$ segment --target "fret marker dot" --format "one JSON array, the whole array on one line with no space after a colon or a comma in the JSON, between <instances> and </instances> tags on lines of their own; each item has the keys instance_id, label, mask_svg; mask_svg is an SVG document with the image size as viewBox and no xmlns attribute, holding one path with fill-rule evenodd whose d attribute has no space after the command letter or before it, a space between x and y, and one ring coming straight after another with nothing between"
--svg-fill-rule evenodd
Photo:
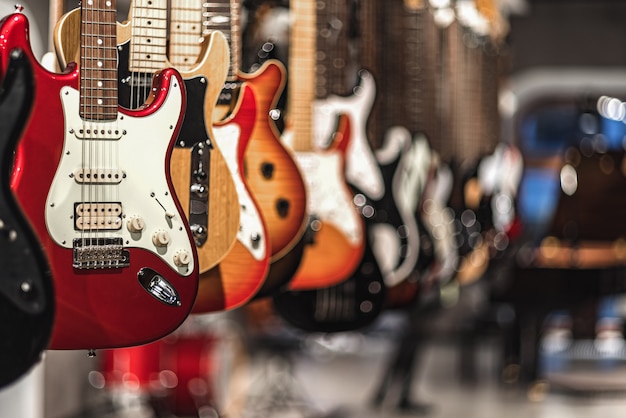
<instances>
[{"instance_id":1,"label":"fret marker dot","mask_svg":"<svg viewBox=\"0 0 626 418\"><path fill-rule=\"evenodd\" d=\"M103 40L102 39L98 39L97 42L100 46L101 45L103 44Z\"/></svg>"},{"instance_id":2,"label":"fret marker dot","mask_svg":"<svg viewBox=\"0 0 626 418\"><path fill-rule=\"evenodd\" d=\"M102 81L98 81L97 85L99 86L97 87L102 87L103 86L103 82Z\"/></svg>"},{"instance_id":3,"label":"fret marker dot","mask_svg":"<svg viewBox=\"0 0 626 418\"><path fill-rule=\"evenodd\" d=\"M107 1L106 4L107 7L111 7L111 2L109 1Z\"/></svg>"},{"instance_id":4,"label":"fret marker dot","mask_svg":"<svg viewBox=\"0 0 626 418\"><path fill-rule=\"evenodd\" d=\"M103 65L102 61L98 61L97 64L98 67L102 67Z\"/></svg>"},{"instance_id":5,"label":"fret marker dot","mask_svg":"<svg viewBox=\"0 0 626 418\"><path fill-rule=\"evenodd\" d=\"M97 101L99 105L102 105L103 104L103 100L102 99L98 99Z\"/></svg>"}]
</instances>

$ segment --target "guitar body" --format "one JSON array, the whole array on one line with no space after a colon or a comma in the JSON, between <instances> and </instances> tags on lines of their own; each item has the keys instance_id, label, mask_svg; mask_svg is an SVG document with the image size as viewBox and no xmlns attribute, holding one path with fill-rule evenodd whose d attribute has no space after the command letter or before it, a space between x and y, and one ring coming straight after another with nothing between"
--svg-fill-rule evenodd
<instances>
[{"instance_id":1,"label":"guitar body","mask_svg":"<svg viewBox=\"0 0 626 418\"><path fill-rule=\"evenodd\" d=\"M201 275L198 294L193 312L198 313L237 308L255 296L265 280L270 264L270 243L264 220L255 199L251 194L244 178L244 158L256 116L255 96L252 89L244 84L241 90L237 106L227 119L216 123L213 130L217 144L222 151L227 162L236 185L240 204L240 228L234 245L218 265Z\"/></svg>"},{"instance_id":2,"label":"guitar body","mask_svg":"<svg viewBox=\"0 0 626 418\"><path fill-rule=\"evenodd\" d=\"M322 139L326 134L319 127L329 126L329 118L343 113L348 115L354 129L347 152L346 179L361 199L360 208L368 210L374 209L373 214L366 215L372 218L370 231L373 235L373 251L377 258L387 286L393 286L405 279L412 273L418 260L419 246L419 234L415 217L417 202L411 197L416 196L420 173L414 166L410 135L400 130L394 130L387 136L383 149L373 152L366 131L367 122L377 92L373 76L363 69L358 73L359 81L353 90L355 94L348 96L332 95L323 100L318 100L315 105L316 129L316 141L320 146Z\"/></svg>"},{"instance_id":3,"label":"guitar body","mask_svg":"<svg viewBox=\"0 0 626 418\"><path fill-rule=\"evenodd\" d=\"M353 194L345 179L344 171L346 154L351 134L348 116L340 115L332 146L323 151L295 152L295 157L307 185L307 209L309 216L309 230L299 267L288 286L288 290L307 290L331 286L348 279L360 264L365 248L365 237L364 224L353 203Z\"/></svg>"},{"instance_id":4,"label":"guitar body","mask_svg":"<svg viewBox=\"0 0 626 418\"><path fill-rule=\"evenodd\" d=\"M15 14L2 21L0 34L6 41L0 48L0 71L5 72L8 64L8 51L16 47L22 48L34 71L36 86L33 111L16 151L11 187L48 256L55 287L56 315L49 349L89 349L118 347L146 343L164 336L178 327L191 311L197 291L197 256L189 229L169 178L171 153L183 117L185 94L179 74L170 69L155 76L153 94L144 107L137 111L119 110L115 129L103 122L96 127L84 127L78 112L78 69L72 65L62 74L50 73L38 64L28 44L28 21L23 15ZM82 146L92 142L116 152L108 162L111 168L81 168ZM121 178L120 182L105 180L86 181L90 195L81 193L81 179L91 175ZM121 136L114 141L104 138L94 141L83 139L85 128L104 136ZM91 210L106 211L106 215L96 215L95 219L88 214ZM144 229L132 233L130 225L134 223ZM95 197L104 203L89 203Z\"/></svg>"},{"instance_id":5,"label":"guitar body","mask_svg":"<svg viewBox=\"0 0 626 418\"><path fill-rule=\"evenodd\" d=\"M7 71L0 87L0 166L0 195L1 199L0 210L0 272L0 371L0 388L13 382L25 373L40 360L41 353L46 349L52 330L54 315L54 292L52 279L45 255L37 239L10 189L10 178L13 153L18 140L30 114L33 101L34 90L32 68L20 49L11 51Z\"/></svg>"},{"instance_id":6,"label":"guitar body","mask_svg":"<svg viewBox=\"0 0 626 418\"><path fill-rule=\"evenodd\" d=\"M271 245L271 264L265 282L256 297L266 296L287 284L296 271L302 258L303 238L307 223L306 200L307 202L306 188L303 178L292 154L283 144L274 121L270 119L270 111L275 108L285 84L285 67L277 60L268 60L253 74L239 73L238 78L251 88L255 94L257 110L254 127L245 155L245 175L247 183L258 203L266 224Z\"/></svg>"},{"instance_id":7,"label":"guitar body","mask_svg":"<svg viewBox=\"0 0 626 418\"><path fill-rule=\"evenodd\" d=\"M279 61L270 60L265 62L260 69L251 74L239 73L239 77L254 91L257 109L254 127L245 155L246 179L263 212L270 235L272 256L272 262L276 261L292 250L304 233L306 226L306 191L303 179L293 157L280 140L280 135L269 115L276 105L285 83L285 68Z\"/></svg>"},{"instance_id":8,"label":"guitar body","mask_svg":"<svg viewBox=\"0 0 626 418\"><path fill-rule=\"evenodd\" d=\"M185 115L176 145L171 156L172 182L192 229L196 243L199 262L200 273L206 272L217 265L226 255L234 245L239 225L239 205L237 191L228 165L217 144L212 143L213 136L211 123L212 113L218 95L212 85L223 83L226 77L229 52L227 43L222 34L213 34L204 40L201 57L191 69L179 71L185 81L187 100ZM117 38L119 61L119 99L122 107L133 108L143 103L143 96L149 92L152 73L130 73L129 68L130 44L132 33L131 22L117 23ZM74 9L62 17L55 29L55 48L62 68L78 55L78 33L80 25L80 9ZM208 192L199 194L189 191L194 182L204 186ZM128 81L131 76L138 79L139 88L132 87ZM168 62L163 62L163 68L171 67ZM202 157L203 149L211 150ZM139 99L133 95L142 95Z\"/></svg>"}]
</instances>

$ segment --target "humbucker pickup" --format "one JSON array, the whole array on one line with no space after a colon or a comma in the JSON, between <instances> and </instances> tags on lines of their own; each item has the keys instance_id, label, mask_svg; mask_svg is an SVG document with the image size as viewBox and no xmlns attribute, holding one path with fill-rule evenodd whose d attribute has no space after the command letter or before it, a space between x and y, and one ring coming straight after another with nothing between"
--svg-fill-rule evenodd
<instances>
[{"instance_id":1,"label":"humbucker pickup","mask_svg":"<svg viewBox=\"0 0 626 418\"><path fill-rule=\"evenodd\" d=\"M75 204L75 230L84 231L96 230L100 231L105 230L119 230L122 226L122 205L118 202L105 202L101 203L79 203Z\"/></svg>"},{"instance_id":2,"label":"humbucker pickup","mask_svg":"<svg viewBox=\"0 0 626 418\"><path fill-rule=\"evenodd\" d=\"M91 169L81 168L73 171L73 177L77 183L84 184L84 183L93 184L119 184L126 175L122 170L116 169Z\"/></svg>"},{"instance_id":3,"label":"humbucker pickup","mask_svg":"<svg viewBox=\"0 0 626 418\"><path fill-rule=\"evenodd\" d=\"M123 249L123 240L120 236L113 238L77 238L73 240L73 267L80 269L111 268L117 268L128 267L130 264L129 255L129 251Z\"/></svg>"}]
</instances>

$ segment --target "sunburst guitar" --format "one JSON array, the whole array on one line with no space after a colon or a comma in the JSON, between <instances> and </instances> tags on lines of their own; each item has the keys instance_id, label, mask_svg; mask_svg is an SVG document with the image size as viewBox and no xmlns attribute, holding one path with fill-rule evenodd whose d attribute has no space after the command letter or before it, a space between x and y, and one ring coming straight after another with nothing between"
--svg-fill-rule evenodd
<instances>
[{"instance_id":1,"label":"sunburst guitar","mask_svg":"<svg viewBox=\"0 0 626 418\"><path fill-rule=\"evenodd\" d=\"M198 260L190 229L170 179L171 155L184 113L186 98L182 79L176 70L163 70L155 76L151 95L144 106L135 111L120 108L117 103L116 40L109 35L115 25L116 1L95 0L82 4L81 47L81 68L71 64L62 74L48 72L37 61L28 42L29 25L25 16L15 13L1 21L0 76L6 73L11 50L19 46L32 66L36 85L33 110L16 150L11 182L11 188L46 252L54 280L56 313L49 349L96 349L142 344L162 337L177 328L188 315L194 303L198 284Z\"/></svg>"}]
</instances>

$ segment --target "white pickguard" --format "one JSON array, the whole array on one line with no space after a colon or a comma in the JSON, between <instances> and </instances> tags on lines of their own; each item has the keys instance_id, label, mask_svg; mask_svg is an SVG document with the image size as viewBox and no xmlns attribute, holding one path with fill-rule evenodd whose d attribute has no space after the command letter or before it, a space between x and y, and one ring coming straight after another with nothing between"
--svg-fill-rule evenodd
<instances>
[{"instance_id":1,"label":"white pickguard","mask_svg":"<svg viewBox=\"0 0 626 418\"><path fill-rule=\"evenodd\" d=\"M72 248L74 238L122 238L125 247L143 248L156 254L181 275L190 275L195 269L192 244L185 227L184 215L178 212L167 178L169 174L165 171L167 151L173 138L174 131L183 107L181 85L173 80L170 86L167 98L160 108L153 113L139 118L118 113L116 122L98 124L99 129L119 130L121 139L77 139L77 133L81 129L93 129L90 122L82 120L79 115L79 91L69 87L63 87L61 93L66 131L62 157L47 197L45 213L46 224L51 237L57 244L66 248ZM121 229L106 231L79 231L74 228L74 205L83 202L120 202L122 209ZM80 184L73 174L82 170L108 170L125 173L125 177L117 184ZM134 217L140 217L145 225L141 232L130 232L126 224ZM178 267L173 260L185 251L191 260L187 265ZM154 233L168 236L169 244L156 246L153 240Z\"/></svg>"},{"instance_id":2,"label":"white pickguard","mask_svg":"<svg viewBox=\"0 0 626 418\"><path fill-rule=\"evenodd\" d=\"M411 135L407 129L400 127L394 127L387 131L383 147L376 151L376 158L381 164L388 163L401 155L397 170L392 181L393 200L405 226L407 248L404 260L398 266L398 260L400 256L400 239L398 235L399 231L392 230L393 234L378 227L373 230L376 235L376 241L380 241L385 244L378 243L373 247L381 268L387 264L387 269L383 271L386 286L395 286L410 275L413 271L419 257L419 233L415 216L419 199L427 173L427 169L424 160L424 150L419 140L411 142Z\"/></svg>"},{"instance_id":3,"label":"white pickguard","mask_svg":"<svg viewBox=\"0 0 626 418\"><path fill-rule=\"evenodd\" d=\"M293 152L304 179L307 190L307 212L311 215L316 217L322 221L333 225L345 235L352 244L357 245L364 240L364 233L361 219L350 199L346 198L346 187L342 181L344 174L341 153L332 151L317 152Z\"/></svg>"},{"instance_id":4,"label":"white pickguard","mask_svg":"<svg viewBox=\"0 0 626 418\"><path fill-rule=\"evenodd\" d=\"M359 73L360 82L355 89L353 95L346 97L332 95L323 100L314 101L314 140L317 147L321 149L328 147L327 141L332 135L336 120L338 114L348 114L351 122L351 139L348 147L346 161L346 178L349 183L357 187L370 198L378 200L384 195L385 189L384 182L368 140L366 132L367 121L376 95L376 88L373 75L362 69Z\"/></svg>"},{"instance_id":5,"label":"white pickguard","mask_svg":"<svg viewBox=\"0 0 626 418\"><path fill-rule=\"evenodd\" d=\"M232 123L227 125L213 127L214 138L227 164L233 178L240 205L240 226L237 234L237 238L252 255L256 260L263 260L266 256L266 249L264 229L263 222L260 214L241 178L239 169L238 158L238 148L240 132L240 128L236 124ZM255 236L257 244L253 244Z\"/></svg>"}]
</instances>

